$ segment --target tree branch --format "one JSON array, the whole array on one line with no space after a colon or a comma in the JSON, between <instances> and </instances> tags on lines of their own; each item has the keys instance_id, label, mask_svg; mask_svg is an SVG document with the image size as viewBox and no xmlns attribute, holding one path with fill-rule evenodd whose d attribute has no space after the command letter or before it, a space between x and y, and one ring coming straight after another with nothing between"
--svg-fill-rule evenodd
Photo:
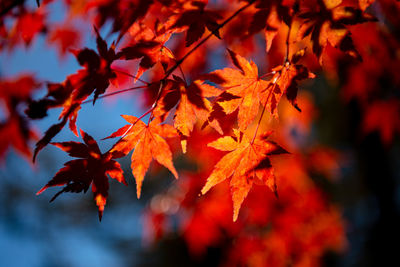
<instances>
[{"instance_id":1,"label":"tree branch","mask_svg":"<svg viewBox=\"0 0 400 267\"><path fill-rule=\"evenodd\" d=\"M214 33L210 33L205 37L195 46L183 56L183 57L176 61L176 64L166 71L165 75L164 76L161 80L166 80L172 73L174 71L195 51L201 46L209 39L210 39L213 34ZM255 1L256 0L251 0L250 2L239 9L235 12L229 17L220 24L218 26L214 31L218 31L222 28L239 14L252 5ZM153 105L154 109L156 107L159 99L160 99L162 91L163 86L160 86L156 99Z\"/></svg>"}]
</instances>

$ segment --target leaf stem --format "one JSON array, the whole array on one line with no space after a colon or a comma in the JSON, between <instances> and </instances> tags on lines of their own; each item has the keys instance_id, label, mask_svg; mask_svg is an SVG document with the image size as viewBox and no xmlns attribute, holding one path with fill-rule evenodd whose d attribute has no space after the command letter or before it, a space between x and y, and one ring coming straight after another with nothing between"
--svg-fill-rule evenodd
<instances>
[{"instance_id":1,"label":"leaf stem","mask_svg":"<svg viewBox=\"0 0 400 267\"><path fill-rule=\"evenodd\" d=\"M129 135L128 133L137 122L140 121L140 120L151 112L152 112L154 108L151 108L138 118L137 119L134 123L133 122L120 138L107 152L108 153L112 150L115 145L116 144L122 140L124 138ZM106 139L108 138L105 138L102 140Z\"/></svg>"},{"instance_id":2,"label":"leaf stem","mask_svg":"<svg viewBox=\"0 0 400 267\"><path fill-rule=\"evenodd\" d=\"M276 71L272 71L267 73L266 73L259 77L259 79L265 78L266 76L273 75L277 72Z\"/></svg>"},{"instance_id":3,"label":"leaf stem","mask_svg":"<svg viewBox=\"0 0 400 267\"><path fill-rule=\"evenodd\" d=\"M291 24L287 26L289 27L286 39L286 53L285 58L283 64L283 65L287 62L289 61L290 44L290 37L292 25L292 23L289 23Z\"/></svg>"},{"instance_id":4,"label":"leaf stem","mask_svg":"<svg viewBox=\"0 0 400 267\"><path fill-rule=\"evenodd\" d=\"M255 132L251 142L251 144L253 144L255 140L259 127L261 123L261 121L262 119L266 108L267 102L266 102L263 107L262 112L260 116L260 118L257 124Z\"/></svg>"},{"instance_id":5,"label":"leaf stem","mask_svg":"<svg viewBox=\"0 0 400 267\"><path fill-rule=\"evenodd\" d=\"M260 125L264 114L266 109L267 104L271 96L274 89L275 89L276 83L276 82L279 78L279 76L277 80L276 78L273 82L273 83L272 87L268 95L264 105L263 106L262 112L260 116L260 118L257 124L255 132L253 138L251 142L251 144L253 144L255 139Z\"/></svg>"}]
</instances>

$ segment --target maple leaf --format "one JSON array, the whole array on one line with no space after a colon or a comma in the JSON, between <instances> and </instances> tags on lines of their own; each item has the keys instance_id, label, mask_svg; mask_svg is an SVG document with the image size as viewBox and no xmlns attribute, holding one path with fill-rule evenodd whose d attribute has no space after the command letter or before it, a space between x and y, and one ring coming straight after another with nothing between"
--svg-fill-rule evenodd
<instances>
[{"instance_id":1,"label":"maple leaf","mask_svg":"<svg viewBox=\"0 0 400 267\"><path fill-rule=\"evenodd\" d=\"M59 53L61 56L65 56L69 49L71 48L78 47L81 42L79 31L72 26L70 25L57 25L50 33L50 35L48 41L50 43L55 43L57 46Z\"/></svg>"},{"instance_id":2,"label":"maple leaf","mask_svg":"<svg viewBox=\"0 0 400 267\"><path fill-rule=\"evenodd\" d=\"M376 1L374 0L358 0L359 4L360 7L362 11L364 11L371 5Z\"/></svg>"},{"instance_id":3,"label":"maple leaf","mask_svg":"<svg viewBox=\"0 0 400 267\"><path fill-rule=\"evenodd\" d=\"M34 79L31 75L26 74L10 79L0 80L0 96L2 112L3 117L0 123L0 158L3 158L8 147L12 146L25 157L30 157L31 155L29 145L29 141L36 139L36 134L31 130L25 117L20 114L20 107L25 104L31 101L31 95L39 86L39 82Z\"/></svg>"},{"instance_id":4,"label":"maple leaf","mask_svg":"<svg viewBox=\"0 0 400 267\"><path fill-rule=\"evenodd\" d=\"M19 40L20 37L26 46L29 46L38 33L46 31L45 21L45 17L43 13L39 11L40 12L24 12L18 19L10 35L10 41L11 45L15 45Z\"/></svg>"},{"instance_id":5,"label":"maple leaf","mask_svg":"<svg viewBox=\"0 0 400 267\"><path fill-rule=\"evenodd\" d=\"M219 97L217 102L223 109L226 114L232 113L237 109L239 109L238 118L239 129L244 131L257 115L261 99L261 93L269 84L269 82L261 79L258 75L258 69L254 62L249 62L244 58L236 54L235 52L228 50L230 56L237 69L225 68L221 70L217 70L203 77L221 86L224 91Z\"/></svg>"},{"instance_id":6,"label":"maple leaf","mask_svg":"<svg viewBox=\"0 0 400 267\"><path fill-rule=\"evenodd\" d=\"M110 84L110 80L116 79L116 75L111 68L112 62L117 59L113 43L108 49L107 44L101 37L97 29L94 28L97 36L96 41L98 53L91 49L87 48L75 52L76 57L80 65L84 67L84 70L79 70L76 74L69 76L69 78L74 86L74 90L71 96L71 103L79 103L86 99L90 95L94 92L93 104L94 104L98 96L104 93Z\"/></svg>"},{"instance_id":7,"label":"maple leaf","mask_svg":"<svg viewBox=\"0 0 400 267\"><path fill-rule=\"evenodd\" d=\"M170 170L176 179L178 175L172 161L172 154L168 144L163 137L176 137L178 132L170 125L164 124L160 124L160 120L156 118L147 125L136 117L127 115L122 115L123 118L131 124L126 125L110 135L108 138L121 137L121 139L114 145L109 152L119 156L125 156L132 150L134 150L131 157L131 163L132 173L135 178L137 187L137 195L140 199L142 182L152 160L153 159Z\"/></svg>"},{"instance_id":8,"label":"maple leaf","mask_svg":"<svg viewBox=\"0 0 400 267\"><path fill-rule=\"evenodd\" d=\"M0 159L3 159L7 150L10 146L14 147L20 154L27 158L27 159L31 157L31 151L29 145L29 141L37 139L36 135L29 127L28 123L24 118L17 114L14 114L5 122L0 123Z\"/></svg>"},{"instance_id":9,"label":"maple leaf","mask_svg":"<svg viewBox=\"0 0 400 267\"><path fill-rule=\"evenodd\" d=\"M64 107L59 116L60 122L51 126L42 138L36 145L33 160L34 162L37 153L51 141L53 137L57 135L63 128L68 120L70 129L78 137L76 125L77 114L81 107L82 102L94 92L93 105L99 95L104 93L112 80L116 79L116 74L111 68L112 62L117 59L115 52L114 45L112 45L108 48L107 44L101 37L97 29L94 29L97 36L96 41L98 53L91 49L87 48L77 51L73 51L79 63L84 69L78 70L78 72L67 77L66 81L60 84L52 85L48 86L48 93L46 97L38 101L34 101L27 110L27 114L33 118L35 117L39 118L45 116L48 108L56 107L61 105Z\"/></svg>"},{"instance_id":10,"label":"maple leaf","mask_svg":"<svg viewBox=\"0 0 400 267\"><path fill-rule=\"evenodd\" d=\"M266 49L267 53L270 49L273 41L281 27L283 22L287 25L291 25L291 17L289 14L289 8L283 5L281 0L274 0L272 1L260 1L257 6L258 10L254 15L251 22L249 29L249 33L253 35L263 29L266 31L264 32L266 43Z\"/></svg>"},{"instance_id":11,"label":"maple leaf","mask_svg":"<svg viewBox=\"0 0 400 267\"><path fill-rule=\"evenodd\" d=\"M186 45L187 47L191 45L199 39L203 35L206 28L211 32L217 37L221 40L218 30L219 25L216 21L222 17L217 13L219 12L205 10L206 3L194 1L189 3L187 8L184 12L174 16L173 17L176 21L172 28L187 28L186 35Z\"/></svg>"},{"instance_id":12,"label":"maple leaf","mask_svg":"<svg viewBox=\"0 0 400 267\"><path fill-rule=\"evenodd\" d=\"M359 9L358 6L347 6L348 3L344 2L342 4L342 0L319 0L318 3L320 10L314 11L316 6L312 6L312 11L305 9L299 16L303 21L298 34L299 40L309 35L311 36L313 51L322 63L321 55L326 46L329 44L334 47L338 48L349 55L360 60L362 59L355 48L352 40L350 31L345 27L348 25L353 25L370 21L376 21L375 17L364 12Z\"/></svg>"},{"instance_id":13,"label":"maple leaf","mask_svg":"<svg viewBox=\"0 0 400 267\"><path fill-rule=\"evenodd\" d=\"M153 113L156 116L162 117L178 104L178 105L175 111L174 120L174 126L181 134L187 137L190 135L197 120L207 121L211 110L211 103L206 97L212 97L216 96L220 93L219 89L207 84L200 80L197 80L188 86L184 80L177 76L173 75L174 80L167 79L164 84L162 91L163 92ZM220 127L217 121L208 121L211 127L212 127L221 133Z\"/></svg>"},{"instance_id":14,"label":"maple leaf","mask_svg":"<svg viewBox=\"0 0 400 267\"><path fill-rule=\"evenodd\" d=\"M30 100L28 107L25 112L28 117L32 119L39 119L47 116L48 109L63 106L64 102L69 98L73 90L73 88L68 78L65 82L59 83L47 83L47 92L46 96L41 99L37 100Z\"/></svg>"},{"instance_id":15,"label":"maple leaf","mask_svg":"<svg viewBox=\"0 0 400 267\"><path fill-rule=\"evenodd\" d=\"M23 74L18 76L18 77L0 80L0 98L6 106L6 111L10 114L17 112L17 107L19 103L25 102L29 102L31 99L31 93L39 87L39 82L31 75L27 74Z\"/></svg>"},{"instance_id":16,"label":"maple leaf","mask_svg":"<svg viewBox=\"0 0 400 267\"><path fill-rule=\"evenodd\" d=\"M381 139L384 144L388 146L392 141L396 133L400 133L400 128L399 124L400 120L400 103L397 99L386 100L386 101L380 100L369 104L366 110L362 125L364 133L370 133L374 131L380 132Z\"/></svg>"},{"instance_id":17,"label":"maple leaf","mask_svg":"<svg viewBox=\"0 0 400 267\"><path fill-rule=\"evenodd\" d=\"M117 39L117 43L129 29L130 26L137 21L141 21L146 15L153 4L155 0L102 0L100 1L84 1L84 3L79 3L82 1L78 1L75 12L82 13L81 15L86 16L89 9L95 9L95 23L98 27L102 27L107 21L111 21L112 25L112 33L120 32Z\"/></svg>"},{"instance_id":18,"label":"maple leaf","mask_svg":"<svg viewBox=\"0 0 400 267\"><path fill-rule=\"evenodd\" d=\"M129 33L134 37L131 43L127 46L121 49L121 51L117 53L117 57L127 60L136 59L140 59L139 68L136 75L135 81L147 70L153 67L159 61L165 72L175 59L173 53L164 45L170 38L172 32L165 29L165 25L161 25L158 21L154 26L154 31L151 30L144 25L136 23L131 26Z\"/></svg>"},{"instance_id":19,"label":"maple leaf","mask_svg":"<svg viewBox=\"0 0 400 267\"><path fill-rule=\"evenodd\" d=\"M301 111L296 102L298 87L297 82L308 78L315 78L315 75L302 65L296 64L305 53L305 49L302 49L293 55L289 61L286 61L284 65L281 65L274 68L272 70L274 74L268 87L263 93L265 95L262 98L266 100L266 107L273 115L277 116L277 105L280 100L282 95L285 94L289 102L297 109Z\"/></svg>"},{"instance_id":20,"label":"maple leaf","mask_svg":"<svg viewBox=\"0 0 400 267\"><path fill-rule=\"evenodd\" d=\"M102 154L95 140L81 129L80 133L84 143L75 142L71 141L69 142L51 143L55 146L66 152L71 156L79 159L72 160L65 163L63 168L61 168L49 182L41 189L36 194L40 194L48 188L56 186L65 186L62 190L55 195L51 200L52 201L59 195L64 192L71 192L78 193L82 191L86 192L91 184L95 202L98 207L99 219L101 221L108 194L109 185L107 175L112 178L127 185L121 168L119 163L113 159L115 158L112 153L107 152Z\"/></svg>"},{"instance_id":21,"label":"maple leaf","mask_svg":"<svg viewBox=\"0 0 400 267\"><path fill-rule=\"evenodd\" d=\"M257 179L269 187L276 192L275 180L273 172L273 168L268 157L274 154L288 153L275 143L266 139L269 135L269 133L257 136L253 140L238 130L234 130L234 136L223 136L207 145L221 151L229 151L229 153L222 157L219 162L215 165L214 169L208 178L206 183L202 189L202 194L207 193L212 187L232 176L230 183L234 208L233 221L237 220L238 215L241 205L252 187L254 180Z\"/></svg>"}]
</instances>

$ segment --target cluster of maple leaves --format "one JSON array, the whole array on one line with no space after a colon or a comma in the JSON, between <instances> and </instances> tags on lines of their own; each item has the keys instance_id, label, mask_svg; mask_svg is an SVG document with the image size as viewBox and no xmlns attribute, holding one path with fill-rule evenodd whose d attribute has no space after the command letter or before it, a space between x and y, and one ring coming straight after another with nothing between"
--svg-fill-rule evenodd
<instances>
[{"instance_id":1,"label":"cluster of maple leaves","mask_svg":"<svg viewBox=\"0 0 400 267\"><path fill-rule=\"evenodd\" d=\"M108 177L126 184L123 172L116 159L127 156L131 152L131 166L139 198L143 181L153 159L166 168L178 179L178 173L173 164L173 156L180 153L168 143L170 139L179 139L182 151L199 161L195 153L205 150L203 157L214 158L213 153L220 156L211 165L205 166L202 175L190 175L190 190L211 196L199 204L195 199L183 200L185 208L192 210L210 209L206 217L197 212L186 226L187 239L196 239L196 229L210 219L208 231L220 223L237 235L246 223L265 225L268 221L297 220L296 215L286 219L286 212L270 203L277 201L294 215L308 208L310 215L298 214L300 226L314 220L324 235L332 231L343 237L339 215L301 173L309 161L334 162L326 153L288 160L279 155L297 151L279 133L279 127L268 122L279 121L279 105L287 99L293 111L306 113L304 120L312 121L311 116L297 99L299 82L315 77L322 69L332 82L341 86L344 100L358 99L365 115L363 132L380 131L384 141L389 145L395 133L400 131L399 88L399 38L400 21L396 12L400 10L398 1L383 0L376 3L372 0L230 0L210 2L206 0L74 0L64 1L67 16L62 23L48 23L46 19L53 1L41 1L38 8L27 1L6 0L0 4L0 53L11 52L20 45L28 46L40 35L46 36L49 45L56 46L62 57L71 52L82 68L59 83L47 82L47 96L33 100L32 93L45 85L30 75L0 79L0 97L4 103L5 118L0 125L0 155L2 159L10 145L27 157L35 158L42 149L51 143L76 159L67 162L37 194L52 186L65 186L53 199L63 192L85 192L91 187L101 220L108 195ZM141 88L146 110L141 117L121 115L128 123L105 138L117 138L114 144L106 153L101 152L95 140L87 133L77 128L78 111L87 103L97 104L100 98ZM49 109L61 108L58 122L51 126L37 142L32 154L28 144L39 137L30 128L26 115L32 119L44 119ZM79 47L83 34L76 25L78 19L94 26L92 33L96 39L97 50ZM241 207L255 184L265 185L269 188L250 195L249 205L240 227L226 220L227 213L233 213L233 222L238 220ZM284 227L264 236L260 249L283 246L280 239L288 232ZM51 142L67 124L74 134L82 138L83 142ZM210 55L222 47L232 66L209 71L211 65L220 65L225 59L214 59ZM343 239L319 245L314 258L303 261L317 260L325 248L331 246L343 247ZM290 173L276 177L273 165L274 157L279 157L279 169L290 165ZM107 23L111 23L110 35L115 37L108 43L100 33ZM254 246L252 239L243 233L237 246ZM298 253L286 249L270 256L283 258ZM252 259L260 266L270 259L255 255ZM320 232L298 228L297 233L310 231L309 239ZM229 194L233 202L233 212L224 201ZM210 238L202 236L207 246L218 234L209 234ZM296 206L299 195L312 199ZM125 89L117 87L128 82L136 85ZM230 192L220 184L228 179ZM385 78L393 88L382 88ZM292 245L307 240L297 236ZM233 247L232 251L248 251L242 247ZM273 266L285 265L275 258ZM257 56L257 64L248 59ZM310 123L300 123L304 130ZM321 206L309 208L317 201ZM211 219L222 214L225 218ZM276 195L274 201L268 190ZM257 207L257 202L262 202L263 207ZM239 262L245 259L231 259ZM226 152L220 155L215 151Z\"/></svg>"},{"instance_id":2,"label":"cluster of maple leaves","mask_svg":"<svg viewBox=\"0 0 400 267\"><path fill-rule=\"evenodd\" d=\"M324 147L311 145L304 154L300 151L303 149L285 137L280 140L296 154L290 157L283 155L273 160L276 170L275 174L278 180L279 199L272 190L267 190L262 186L254 186L241 209L241 215L236 222L232 221L230 215L232 211L230 193L228 183L215 187L205 199L196 196L203 186L208 174L208 169L219 161L222 153L216 153L215 145L219 142L211 142L212 146L202 150L200 157L193 157L200 168L196 173L185 171L171 188L154 196L151 201L144 216L145 236L147 242L156 242L174 232L181 233L192 254L198 256L204 255L208 248L222 247L224 258L221 266L285 266L289 265L300 266L318 266L321 258L326 250L341 252L347 245L344 235L345 228L338 208L329 203L329 198L311 181L310 172L323 173L326 178L334 180L337 175L337 164L340 160L337 153ZM312 121L309 114L283 115L279 135L285 136L285 132L295 129L299 130L303 127L308 128ZM192 138L197 141L197 135L201 135L203 141L189 146L188 154L196 153L197 149L215 138L216 133L205 134L194 131ZM306 113L312 110L312 100L306 95L301 95L301 102L309 104ZM289 113L293 108L286 104L283 111ZM298 125L290 121L294 117ZM256 184L262 185L261 181Z\"/></svg>"}]
</instances>

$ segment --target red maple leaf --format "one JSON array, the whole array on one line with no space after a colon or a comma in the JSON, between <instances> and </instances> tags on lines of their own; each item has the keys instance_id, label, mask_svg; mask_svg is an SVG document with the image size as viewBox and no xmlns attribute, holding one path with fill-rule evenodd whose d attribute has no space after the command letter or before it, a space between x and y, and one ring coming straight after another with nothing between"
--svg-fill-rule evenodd
<instances>
[{"instance_id":1,"label":"red maple leaf","mask_svg":"<svg viewBox=\"0 0 400 267\"><path fill-rule=\"evenodd\" d=\"M258 2L257 6L258 10L253 17L249 29L249 33L253 34L263 29L266 30L264 34L266 42L266 51L268 52L271 47L273 39L275 38L283 23L286 23L286 25L291 25L291 19L290 12L288 7L284 6L281 0L273 0L271 1L262 1Z\"/></svg>"},{"instance_id":2,"label":"red maple leaf","mask_svg":"<svg viewBox=\"0 0 400 267\"><path fill-rule=\"evenodd\" d=\"M25 157L30 158L31 154L29 146L29 141L36 139L36 134L30 128L28 122L25 117L20 114L20 107L31 101L31 93L38 88L39 84L31 75L24 74L12 79L5 79L0 81L0 94L1 106L3 112L4 117L0 123L0 158L3 158L8 148L12 146Z\"/></svg>"},{"instance_id":3,"label":"red maple leaf","mask_svg":"<svg viewBox=\"0 0 400 267\"><path fill-rule=\"evenodd\" d=\"M62 24L55 27L54 27L50 33L49 40L48 38L49 43L55 43L57 46L60 55L63 56L67 53L69 49L73 48L78 47L81 41L80 34L78 30L74 27L70 25L66 25Z\"/></svg>"},{"instance_id":4,"label":"red maple leaf","mask_svg":"<svg viewBox=\"0 0 400 267\"><path fill-rule=\"evenodd\" d=\"M91 49L87 48L74 52L79 63L84 69L77 70L78 72L67 77L66 81L54 87L49 88L48 94L44 99L37 101L36 108L43 107L40 103L45 103L45 111L41 110L31 111L33 113L39 112L39 116L43 116L49 107L55 107L61 105L64 107L59 117L60 122L51 126L42 138L36 145L33 160L35 160L36 154L51 141L53 137L57 135L63 128L68 120L71 131L77 136L76 119L82 103L85 100L94 92L93 105L99 95L104 93L109 86L111 81L117 77L115 73L111 68L112 62L117 59L115 52L114 45L108 47L106 42L102 39L97 29L94 28L97 36L96 40L98 53ZM28 110L28 114L31 112Z\"/></svg>"},{"instance_id":5,"label":"red maple leaf","mask_svg":"<svg viewBox=\"0 0 400 267\"><path fill-rule=\"evenodd\" d=\"M99 220L101 221L108 194L109 185L107 175L112 178L127 185L120 164L113 159L117 158L111 153L107 152L102 154L95 140L88 134L81 130L80 132L84 143L75 142L71 141L69 142L51 143L55 146L66 152L71 156L79 159L72 160L65 163L63 168L61 168L51 180L41 189L36 194L40 194L48 188L56 186L65 186L62 190L55 195L51 200L52 202L59 194L66 192L71 192L78 193L83 191L86 192L91 184L94 197L99 213Z\"/></svg>"},{"instance_id":6,"label":"red maple leaf","mask_svg":"<svg viewBox=\"0 0 400 267\"><path fill-rule=\"evenodd\" d=\"M358 2L354 4L348 1L336 0L318 0L317 3L320 10L316 10L314 1L309 1L308 6L305 6L299 16L303 21L298 33L299 38L302 39L310 34L311 38L313 51L322 63L321 55L325 48L328 44L339 49L353 57L361 59L359 54L354 46L350 31L347 28L347 26L377 20L373 16L364 12L358 8Z\"/></svg>"},{"instance_id":7,"label":"red maple leaf","mask_svg":"<svg viewBox=\"0 0 400 267\"><path fill-rule=\"evenodd\" d=\"M160 24L157 20L153 31L138 23L132 25L129 32L133 39L126 47L122 48L120 52L117 53L117 57L126 60L141 59L135 80L139 78L147 70L153 67L158 61L163 67L165 71L175 59L173 53L164 44L170 39L172 31L166 30L165 25Z\"/></svg>"},{"instance_id":8,"label":"red maple leaf","mask_svg":"<svg viewBox=\"0 0 400 267\"><path fill-rule=\"evenodd\" d=\"M45 17L42 12L38 11L39 12L26 12L22 15L18 19L14 29L11 33L11 42L14 43L18 41L18 37L22 38L23 41L28 47L37 34L45 30L46 26L45 25Z\"/></svg>"},{"instance_id":9,"label":"red maple leaf","mask_svg":"<svg viewBox=\"0 0 400 267\"><path fill-rule=\"evenodd\" d=\"M218 12L214 11L205 10L206 3L194 1L192 2L188 2L186 6L185 11L176 15L171 18L177 21L172 26L172 28L178 28L187 29L186 34L186 45L187 47L191 45L199 39L203 35L206 28L216 36L216 37L221 38L218 31L218 25L217 20L222 18L221 17Z\"/></svg>"}]
</instances>

